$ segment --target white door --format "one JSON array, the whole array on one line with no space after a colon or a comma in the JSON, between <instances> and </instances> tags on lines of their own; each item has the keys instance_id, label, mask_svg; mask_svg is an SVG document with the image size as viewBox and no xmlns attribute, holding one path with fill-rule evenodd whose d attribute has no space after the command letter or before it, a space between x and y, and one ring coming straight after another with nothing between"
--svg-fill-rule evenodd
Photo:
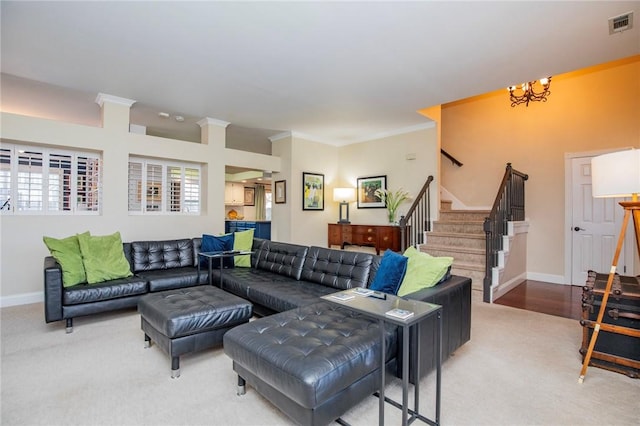
<instances>
[{"instance_id":1,"label":"white door","mask_svg":"<svg viewBox=\"0 0 640 426\"><path fill-rule=\"evenodd\" d=\"M624 214L624 209L617 203L624 199L612 198L593 198L591 186L591 157L581 157L571 159L572 173L572 275L571 283L575 285L585 285L588 270L593 270L600 273L609 273L617 244ZM624 246L618 262L617 271L622 274L625 269Z\"/></svg>"}]
</instances>

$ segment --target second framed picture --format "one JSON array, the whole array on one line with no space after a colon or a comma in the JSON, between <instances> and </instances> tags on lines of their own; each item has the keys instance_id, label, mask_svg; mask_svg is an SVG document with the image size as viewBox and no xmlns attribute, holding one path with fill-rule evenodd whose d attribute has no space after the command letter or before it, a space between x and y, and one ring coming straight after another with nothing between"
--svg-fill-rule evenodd
<instances>
[{"instance_id":1,"label":"second framed picture","mask_svg":"<svg viewBox=\"0 0 640 426\"><path fill-rule=\"evenodd\" d=\"M244 206L255 206L255 188L253 187L244 187Z\"/></svg>"},{"instance_id":2,"label":"second framed picture","mask_svg":"<svg viewBox=\"0 0 640 426\"><path fill-rule=\"evenodd\" d=\"M286 181L284 180L278 180L280 181L275 181L275 203L278 204L282 204L286 203Z\"/></svg>"},{"instance_id":3,"label":"second framed picture","mask_svg":"<svg viewBox=\"0 0 640 426\"><path fill-rule=\"evenodd\" d=\"M322 174L303 172L303 186L302 184L303 192L302 196L303 204L303 210L324 210L324 175Z\"/></svg>"},{"instance_id":4,"label":"second framed picture","mask_svg":"<svg viewBox=\"0 0 640 426\"><path fill-rule=\"evenodd\" d=\"M357 208L386 208L385 203L380 198L375 195L375 190L380 189L384 190L387 189L386 175L379 176L375 176L359 178L357 180Z\"/></svg>"}]
</instances>

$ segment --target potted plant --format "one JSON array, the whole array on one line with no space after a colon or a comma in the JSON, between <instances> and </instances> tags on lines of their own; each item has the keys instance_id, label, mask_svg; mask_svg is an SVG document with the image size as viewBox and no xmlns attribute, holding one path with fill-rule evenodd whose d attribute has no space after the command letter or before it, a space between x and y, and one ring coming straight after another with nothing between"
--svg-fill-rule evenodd
<instances>
[{"instance_id":1,"label":"potted plant","mask_svg":"<svg viewBox=\"0 0 640 426\"><path fill-rule=\"evenodd\" d=\"M395 223L397 210L401 203L411 198L410 197L409 193L401 188L397 189L399 190L393 191L386 189L377 189L374 194L383 202L384 202L388 212L388 217L389 223Z\"/></svg>"}]
</instances>

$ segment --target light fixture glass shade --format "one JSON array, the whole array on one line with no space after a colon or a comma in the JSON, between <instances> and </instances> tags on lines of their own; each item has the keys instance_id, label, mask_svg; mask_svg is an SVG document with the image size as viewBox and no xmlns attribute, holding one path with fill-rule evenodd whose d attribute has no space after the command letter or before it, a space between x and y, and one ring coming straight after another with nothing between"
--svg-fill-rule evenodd
<instances>
[{"instance_id":1,"label":"light fixture glass shade","mask_svg":"<svg viewBox=\"0 0 640 426\"><path fill-rule=\"evenodd\" d=\"M592 195L597 198L604 197L630 197L634 194L640 194L640 149L631 149L602 155L592 158L591 163L592 191Z\"/></svg>"},{"instance_id":2,"label":"light fixture glass shade","mask_svg":"<svg viewBox=\"0 0 640 426\"><path fill-rule=\"evenodd\" d=\"M333 200L336 202L352 202L356 200L356 195L355 188L334 188L333 193Z\"/></svg>"}]
</instances>

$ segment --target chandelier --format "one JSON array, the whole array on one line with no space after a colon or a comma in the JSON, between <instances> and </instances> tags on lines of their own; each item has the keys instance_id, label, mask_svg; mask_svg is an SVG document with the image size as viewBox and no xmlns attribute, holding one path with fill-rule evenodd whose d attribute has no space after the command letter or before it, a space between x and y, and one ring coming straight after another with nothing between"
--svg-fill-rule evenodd
<instances>
[{"instance_id":1,"label":"chandelier","mask_svg":"<svg viewBox=\"0 0 640 426\"><path fill-rule=\"evenodd\" d=\"M523 83L519 86L510 86L508 89L510 95L511 107L524 103L528 107L529 101L539 101L546 102L549 95L551 94L549 90L550 87L551 77L543 78L538 81L534 81ZM538 92L535 91L535 86L539 83L542 87L542 91ZM515 92L520 88L521 94Z\"/></svg>"}]
</instances>

